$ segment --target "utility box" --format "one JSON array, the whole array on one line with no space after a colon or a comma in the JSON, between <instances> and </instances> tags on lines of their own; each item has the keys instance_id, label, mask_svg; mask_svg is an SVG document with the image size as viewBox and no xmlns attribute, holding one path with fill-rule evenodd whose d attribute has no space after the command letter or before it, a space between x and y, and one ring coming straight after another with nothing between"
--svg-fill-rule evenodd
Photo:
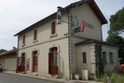
<instances>
[{"instance_id":1,"label":"utility box","mask_svg":"<svg viewBox=\"0 0 124 83\"><path fill-rule=\"evenodd\" d=\"M87 69L83 69L81 70L82 76L82 80L88 80L88 70Z\"/></svg>"}]
</instances>

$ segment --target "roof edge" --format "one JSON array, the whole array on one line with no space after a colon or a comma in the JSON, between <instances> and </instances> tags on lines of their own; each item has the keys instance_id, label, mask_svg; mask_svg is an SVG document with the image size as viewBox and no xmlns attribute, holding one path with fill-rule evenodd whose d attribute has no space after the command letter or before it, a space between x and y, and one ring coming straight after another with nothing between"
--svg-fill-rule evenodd
<instances>
[{"instance_id":1,"label":"roof edge","mask_svg":"<svg viewBox=\"0 0 124 83\"><path fill-rule=\"evenodd\" d=\"M68 9L72 8L77 5L80 5L84 3L88 3L93 10L94 12L97 16L101 22L103 24L104 24L108 23L106 19L101 11L94 0L83 0L76 2L72 3L64 8L63 8L62 12L66 12ZM15 36L19 35L26 32L27 31L34 28L34 27L38 26L43 23L45 23L45 22L50 20L56 17L57 13L58 12L56 12L52 14L37 22L26 28L19 32L14 35ZM96 11L97 10L99 11Z\"/></svg>"}]
</instances>

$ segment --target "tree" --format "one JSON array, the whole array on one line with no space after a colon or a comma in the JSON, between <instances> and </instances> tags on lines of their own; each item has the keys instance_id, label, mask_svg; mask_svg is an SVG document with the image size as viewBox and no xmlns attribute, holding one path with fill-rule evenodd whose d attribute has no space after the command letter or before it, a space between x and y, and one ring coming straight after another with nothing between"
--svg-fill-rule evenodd
<instances>
[{"instance_id":1,"label":"tree","mask_svg":"<svg viewBox=\"0 0 124 83\"><path fill-rule=\"evenodd\" d=\"M3 49L0 49L0 53L2 53L8 50Z\"/></svg>"},{"instance_id":2,"label":"tree","mask_svg":"<svg viewBox=\"0 0 124 83\"><path fill-rule=\"evenodd\" d=\"M119 49L118 52L120 60L122 60L122 61L124 65L124 41L123 37L122 37L118 35L124 32L124 8L123 8L116 13L116 14L111 16L110 19L110 31L109 29L108 34L109 34L106 40L108 43L114 44L118 45Z\"/></svg>"},{"instance_id":3,"label":"tree","mask_svg":"<svg viewBox=\"0 0 124 83\"><path fill-rule=\"evenodd\" d=\"M124 32L124 6L122 9L117 12L116 13L115 15L111 15L110 20L110 28L109 33L115 33L119 34Z\"/></svg>"},{"instance_id":4,"label":"tree","mask_svg":"<svg viewBox=\"0 0 124 83\"><path fill-rule=\"evenodd\" d=\"M106 40L107 42L112 44L116 44L120 46L121 43L122 45L123 39L122 37L117 35L118 34L109 34L109 35Z\"/></svg>"},{"instance_id":5,"label":"tree","mask_svg":"<svg viewBox=\"0 0 124 83\"><path fill-rule=\"evenodd\" d=\"M119 58L123 58L124 60L124 39L120 36L119 36L116 34L109 34L109 35L106 40L108 43L115 44L119 47Z\"/></svg>"}]
</instances>

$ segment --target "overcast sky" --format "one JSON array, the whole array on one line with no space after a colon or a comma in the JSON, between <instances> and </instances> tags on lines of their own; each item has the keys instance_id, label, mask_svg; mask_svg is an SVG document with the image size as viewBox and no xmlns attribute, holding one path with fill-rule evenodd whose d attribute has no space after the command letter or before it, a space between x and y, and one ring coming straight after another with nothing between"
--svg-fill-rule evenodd
<instances>
[{"instance_id":1,"label":"overcast sky","mask_svg":"<svg viewBox=\"0 0 124 83\"><path fill-rule=\"evenodd\" d=\"M56 12L57 6L61 6L64 7L68 5L73 2L78 1L80 0L0 0L0 48L1 48L9 50L13 48L13 46L17 47L17 37L14 37L13 35L27 27L36 22L53 13ZM109 22L110 15L115 14L115 12L116 12L124 7L124 0L95 0L97 4L103 13L104 15L107 19ZM107 32L109 28L109 24L107 25L108 24L104 25L103 26L103 39L105 40L107 36Z\"/></svg>"}]
</instances>

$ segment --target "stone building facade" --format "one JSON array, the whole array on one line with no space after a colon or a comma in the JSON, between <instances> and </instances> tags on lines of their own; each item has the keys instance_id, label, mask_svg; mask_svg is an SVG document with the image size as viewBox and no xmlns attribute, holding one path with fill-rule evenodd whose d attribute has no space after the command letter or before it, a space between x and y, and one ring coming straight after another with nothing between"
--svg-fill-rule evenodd
<instances>
[{"instance_id":1,"label":"stone building facade","mask_svg":"<svg viewBox=\"0 0 124 83\"><path fill-rule=\"evenodd\" d=\"M102 52L107 53L105 54L105 58L108 63L107 64L106 63L103 71L108 72L112 71L115 67L118 67L118 50L117 46L108 44L102 41L102 25L107 23L107 21L105 18L97 5L94 0L82 0L71 4L64 8L61 8L62 17L61 18L61 24L57 24L57 12L56 12L49 16L30 26L16 34L14 35L19 37L18 38L18 57L17 69L21 72L25 72L28 74L38 75L51 76L56 76L62 78L68 79L72 78L76 74L81 74L81 70L83 69L87 69L88 71L89 78L93 78L93 80L96 76L96 68L95 45L98 41L102 46ZM82 23L82 21L84 26L82 32L80 31L80 27ZM109 64L109 60L112 60L114 63ZM109 53L111 53L111 57L109 57Z\"/></svg>"}]
</instances>

